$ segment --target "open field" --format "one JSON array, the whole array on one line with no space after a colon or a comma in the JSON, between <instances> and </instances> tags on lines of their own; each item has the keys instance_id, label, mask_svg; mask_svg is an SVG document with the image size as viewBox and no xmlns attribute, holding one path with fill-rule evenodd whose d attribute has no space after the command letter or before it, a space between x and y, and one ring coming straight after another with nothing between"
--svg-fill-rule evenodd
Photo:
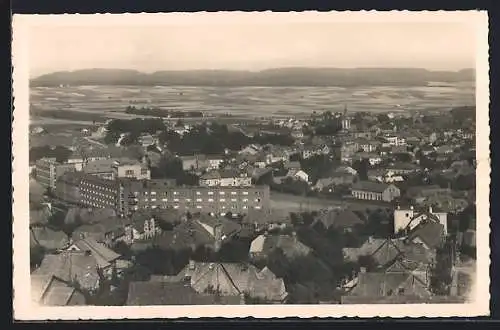
<instances>
[{"instance_id":1,"label":"open field","mask_svg":"<svg viewBox=\"0 0 500 330\"><path fill-rule=\"evenodd\" d=\"M225 114L233 116L232 120L246 118L272 116L285 116L310 114L314 111L342 111L347 104L349 111L368 111L372 112L389 111L408 111L444 109L475 103L474 85L470 83L457 83L442 86L401 87L395 86L342 88L344 87L189 87L159 86L155 87L117 86L42 87L31 88L30 95L31 111L45 118L44 111L49 111L50 117L56 116L60 119L66 119L68 115L54 115L55 111L69 112L75 120L93 120L105 118L132 118L141 116L125 114L125 108L130 105L138 107L144 106L176 111L201 111L218 119Z\"/></svg>"}]
</instances>

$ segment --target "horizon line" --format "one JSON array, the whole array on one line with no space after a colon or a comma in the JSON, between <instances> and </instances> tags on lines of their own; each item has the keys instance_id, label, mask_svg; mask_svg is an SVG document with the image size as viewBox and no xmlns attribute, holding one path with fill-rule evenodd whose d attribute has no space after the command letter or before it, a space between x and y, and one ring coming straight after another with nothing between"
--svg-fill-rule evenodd
<instances>
[{"instance_id":1,"label":"horizon line","mask_svg":"<svg viewBox=\"0 0 500 330\"><path fill-rule=\"evenodd\" d=\"M286 69L316 69L314 70L327 69L352 70L367 69L380 69L393 70L402 69L423 70L431 72L452 72L457 73L466 70L471 70L475 71L475 68L471 67L466 67L459 69L452 70L450 69L429 69L421 67L401 67L371 66L349 67L319 66L320 67L310 66L285 66L281 67L272 67L258 70L244 69L227 69L223 68L211 69L163 69L142 71L138 69L130 68L102 67L98 67L84 68L72 70L57 70L37 75L29 78L31 80L47 75L59 73L72 73L81 71L98 70L113 70L132 71L145 74L153 74L159 72L184 72L203 71L207 72L214 71L240 72L257 73L273 70Z\"/></svg>"}]
</instances>

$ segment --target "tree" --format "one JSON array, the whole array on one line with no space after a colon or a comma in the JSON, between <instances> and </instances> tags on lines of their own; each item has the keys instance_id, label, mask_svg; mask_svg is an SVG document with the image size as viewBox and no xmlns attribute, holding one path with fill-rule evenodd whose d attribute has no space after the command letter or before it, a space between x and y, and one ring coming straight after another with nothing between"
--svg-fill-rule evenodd
<instances>
[{"instance_id":1,"label":"tree","mask_svg":"<svg viewBox=\"0 0 500 330\"><path fill-rule=\"evenodd\" d=\"M370 165L369 160L365 158L361 159L363 160L357 160L353 162L353 166L352 166L357 172L360 179L361 180L368 180L368 172Z\"/></svg>"}]
</instances>

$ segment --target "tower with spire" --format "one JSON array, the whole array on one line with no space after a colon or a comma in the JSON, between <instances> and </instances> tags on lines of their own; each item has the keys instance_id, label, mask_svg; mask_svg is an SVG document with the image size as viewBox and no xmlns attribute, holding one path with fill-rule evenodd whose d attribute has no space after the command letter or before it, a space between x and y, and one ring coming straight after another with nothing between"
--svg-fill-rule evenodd
<instances>
[{"instance_id":1,"label":"tower with spire","mask_svg":"<svg viewBox=\"0 0 500 330\"><path fill-rule=\"evenodd\" d=\"M341 126L343 131L348 131L351 127L351 122L349 117L348 119L347 112L347 105L344 106L344 111L341 118Z\"/></svg>"}]
</instances>

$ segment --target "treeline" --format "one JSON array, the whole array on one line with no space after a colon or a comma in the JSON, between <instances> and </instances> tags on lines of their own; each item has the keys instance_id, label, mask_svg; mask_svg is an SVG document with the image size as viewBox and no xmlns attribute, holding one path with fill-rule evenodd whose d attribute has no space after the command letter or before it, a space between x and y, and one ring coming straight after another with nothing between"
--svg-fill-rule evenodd
<instances>
[{"instance_id":1,"label":"treeline","mask_svg":"<svg viewBox=\"0 0 500 330\"><path fill-rule=\"evenodd\" d=\"M126 145L137 143L139 136L143 133L148 133L153 134L160 131L159 137L159 144L167 144L169 150L179 155L192 155L196 153L209 154L220 154L224 153L225 149L234 150L241 150L243 147L253 143L289 146L293 144L294 140L290 135L265 135L261 134L250 138L241 132L228 130L227 125L214 123L209 125L204 123L194 127L182 136L174 131L167 129L162 119L155 119L139 119L123 120L119 119L111 121L107 127L108 131L105 139L105 143L110 144L115 144L123 133L128 134L121 144Z\"/></svg>"},{"instance_id":2,"label":"treeline","mask_svg":"<svg viewBox=\"0 0 500 330\"><path fill-rule=\"evenodd\" d=\"M199 118L204 117L203 112L199 111L181 111L165 110L157 108L145 108L147 107L138 108L134 106L128 106L125 112L128 114L134 114L139 115L156 117L163 118Z\"/></svg>"},{"instance_id":3,"label":"treeline","mask_svg":"<svg viewBox=\"0 0 500 330\"><path fill-rule=\"evenodd\" d=\"M46 145L44 146L32 147L29 151L29 161L34 162L40 159L45 158L55 158L57 162L63 163L67 161L72 152L71 150L63 146L51 147Z\"/></svg>"}]
</instances>

